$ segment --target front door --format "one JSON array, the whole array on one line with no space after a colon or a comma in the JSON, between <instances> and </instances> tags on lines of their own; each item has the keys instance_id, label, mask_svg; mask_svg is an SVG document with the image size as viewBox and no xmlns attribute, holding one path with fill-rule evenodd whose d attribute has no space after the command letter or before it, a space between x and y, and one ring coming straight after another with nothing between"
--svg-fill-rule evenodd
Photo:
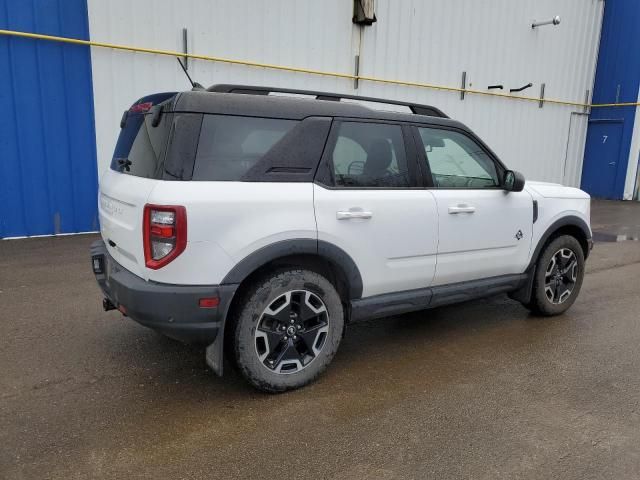
<instances>
[{"instance_id":1,"label":"front door","mask_svg":"<svg viewBox=\"0 0 640 480\"><path fill-rule=\"evenodd\" d=\"M439 240L436 272L433 285L441 285L508 274L522 273L527 265L531 241L533 218L533 198L526 192L507 192L502 189L500 180L504 169L482 146L464 132L445 128L418 127L416 138L424 149L423 159L436 201L439 223Z\"/></svg>"},{"instance_id":2,"label":"front door","mask_svg":"<svg viewBox=\"0 0 640 480\"><path fill-rule=\"evenodd\" d=\"M435 271L438 227L436 205L432 192L416 186L417 168L415 161L415 149L409 128L396 124L344 120L334 122L314 191L315 210L319 240L331 243L345 251L355 262L361 273L363 284L363 297L381 294L427 287L431 285Z\"/></svg>"},{"instance_id":3,"label":"front door","mask_svg":"<svg viewBox=\"0 0 640 480\"><path fill-rule=\"evenodd\" d=\"M625 176L627 164L620 165L620 149L623 126L623 121L591 120L588 129L582 175L581 188L594 197L616 199L622 199L622 190L616 188L616 180L620 171Z\"/></svg>"}]
</instances>

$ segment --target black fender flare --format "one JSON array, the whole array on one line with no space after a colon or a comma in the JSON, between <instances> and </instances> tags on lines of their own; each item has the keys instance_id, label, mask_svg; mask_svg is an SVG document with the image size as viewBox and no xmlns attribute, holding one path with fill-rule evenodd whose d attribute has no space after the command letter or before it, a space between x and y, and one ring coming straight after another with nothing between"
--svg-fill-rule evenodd
<instances>
[{"instance_id":1,"label":"black fender flare","mask_svg":"<svg viewBox=\"0 0 640 480\"><path fill-rule=\"evenodd\" d=\"M540 253L543 247L552 235L560 229L564 227L570 227L579 228L584 234L587 241L587 247L585 250L585 259L587 258L592 239L590 228L584 220L574 215L570 215L559 219L552 223L545 231L539 240L534 250L529 263L525 271L527 278L521 287L513 292L509 293L510 297L523 303L527 303L530 301L533 288L533 284L535 276L536 266Z\"/></svg>"},{"instance_id":2,"label":"black fender flare","mask_svg":"<svg viewBox=\"0 0 640 480\"><path fill-rule=\"evenodd\" d=\"M327 261L335 268L339 269L347 282L349 299L357 299L361 297L363 289L362 277L358 268L352 257L339 247L329 242L321 240L300 238L279 241L261 248L250 254L235 265L222 280L221 284L239 284L259 268L270 262L287 256L304 254L317 256Z\"/></svg>"},{"instance_id":3,"label":"black fender flare","mask_svg":"<svg viewBox=\"0 0 640 480\"><path fill-rule=\"evenodd\" d=\"M543 247L551 236L560 229L564 227L577 227L583 232L588 243L589 243L592 238L591 231L589 227L585 221L579 217L574 215L570 215L559 219L552 223L545 231L538 242L534 250L529 264L527 270L531 269L536 263ZM585 260L589 253L589 247L585 251Z\"/></svg>"}]
</instances>

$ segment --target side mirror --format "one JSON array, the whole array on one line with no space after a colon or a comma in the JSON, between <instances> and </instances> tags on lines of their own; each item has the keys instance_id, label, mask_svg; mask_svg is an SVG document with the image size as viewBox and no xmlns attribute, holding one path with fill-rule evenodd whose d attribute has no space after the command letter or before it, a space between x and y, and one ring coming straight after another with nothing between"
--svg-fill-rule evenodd
<instances>
[{"instance_id":1,"label":"side mirror","mask_svg":"<svg viewBox=\"0 0 640 480\"><path fill-rule=\"evenodd\" d=\"M523 190L525 183L525 179L523 175L519 172L510 170L506 170L504 174L503 181L503 187L506 191L519 192Z\"/></svg>"}]
</instances>

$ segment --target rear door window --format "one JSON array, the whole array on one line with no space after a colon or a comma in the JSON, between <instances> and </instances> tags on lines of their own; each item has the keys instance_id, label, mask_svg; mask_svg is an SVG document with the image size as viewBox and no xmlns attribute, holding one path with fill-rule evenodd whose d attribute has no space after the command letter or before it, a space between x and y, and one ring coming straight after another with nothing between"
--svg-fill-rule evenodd
<instances>
[{"instance_id":1,"label":"rear door window","mask_svg":"<svg viewBox=\"0 0 640 480\"><path fill-rule=\"evenodd\" d=\"M337 137L330 157L333 180L333 186L340 187L358 187L409 188L411 184L402 129L400 125L390 124L365 123L346 121L337 124Z\"/></svg>"},{"instance_id":2,"label":"rear door window","mask_svg":"<svg viewBox=\"0 0 640 480\"><path fill-rule=\"evenodd\" d=\"M299 122L292 120L235 116L215 115L205 115L203 120L199 143L196 156L192 180L209 181L239 181L248 170L252 167L288 133Z\"/></svg>"}]
</instances>

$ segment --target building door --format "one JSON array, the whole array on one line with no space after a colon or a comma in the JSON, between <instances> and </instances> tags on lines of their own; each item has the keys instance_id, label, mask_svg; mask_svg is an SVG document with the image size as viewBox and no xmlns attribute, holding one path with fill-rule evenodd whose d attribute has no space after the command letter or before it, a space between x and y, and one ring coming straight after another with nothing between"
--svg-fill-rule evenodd
<instances>
[{"instance_id":1,"label":"building door","mask_svg":"<svg viewBox=\"0 0 640 480\"><path fill-rule=\"evenodd\" d=\"M621 162L620 153L621 139L624 125L622 120L590 120L588 130L581 184L581 188L593 196L599 198L622 199L622 191L616 191L616 179L621 168L626 169L626 162Z\"/></svg>"}]
</instances>

